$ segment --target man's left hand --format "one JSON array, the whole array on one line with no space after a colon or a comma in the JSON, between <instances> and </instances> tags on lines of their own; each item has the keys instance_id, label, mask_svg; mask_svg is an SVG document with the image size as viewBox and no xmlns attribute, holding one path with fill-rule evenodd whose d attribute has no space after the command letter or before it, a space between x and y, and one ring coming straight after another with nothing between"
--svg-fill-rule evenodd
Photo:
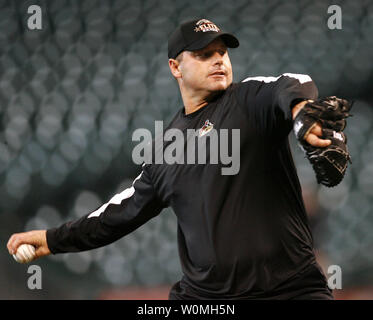
<instances>
[{"instance_id":1,"label":"man's left hand","mask_svg":"<svg viewBox=\"0 0 373 320\"><path fill-rule=\"evenodd\" d=\"M322 130L321 124L317 122L313 127L308 134L305 135L304 140L314 147L326 147L330 145L331 144L331 140L327 139L321 139L322 135L323 135ZM293 107L292 112L293 119L296 119L295 118L298 113L308 101L302 101Z\"/></svg>"}]
</instances>

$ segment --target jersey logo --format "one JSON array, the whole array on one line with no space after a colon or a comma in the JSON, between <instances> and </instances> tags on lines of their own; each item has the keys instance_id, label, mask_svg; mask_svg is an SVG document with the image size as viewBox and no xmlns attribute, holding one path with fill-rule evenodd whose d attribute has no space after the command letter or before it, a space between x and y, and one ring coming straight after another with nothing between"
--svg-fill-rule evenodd
<instances>
[{"instance_id":1,"label":"jersey logo","mask_svg":"<svg viewBox=\"0 0 373 320\"><path fill-rule=\"evenodd\" d=\"M203 136L213 129L213 124L208 120L206 120L204 124L200 130L199 131L199 137L202 137Z\"/></svg>"}]
</instances>

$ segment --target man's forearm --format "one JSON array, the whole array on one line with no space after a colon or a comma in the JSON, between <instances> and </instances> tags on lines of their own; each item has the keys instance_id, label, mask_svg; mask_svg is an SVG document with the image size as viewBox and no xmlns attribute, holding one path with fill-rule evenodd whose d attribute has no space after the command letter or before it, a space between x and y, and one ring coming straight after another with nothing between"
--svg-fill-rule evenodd
<instances>
[{"instance_id":1,"label":"man's forearm","mask_svg":"<svg viewBox=\"0 0 373 320\"><path fill-rule=\"evenodd\" d=\"M73 222L68 222L57 228L48 229L46 235L48 247L53 254L57 253L74 252L83 251L97 248L111 243L125 234L118 234L112 229L106 227L98 218L89 219L85 216Z\"/></svg>"}]
</instances>

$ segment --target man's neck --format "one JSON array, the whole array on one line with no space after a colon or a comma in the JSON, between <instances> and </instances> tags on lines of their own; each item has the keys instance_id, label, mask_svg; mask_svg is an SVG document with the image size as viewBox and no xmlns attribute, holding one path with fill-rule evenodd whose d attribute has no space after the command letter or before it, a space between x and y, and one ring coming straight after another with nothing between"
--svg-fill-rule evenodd
<instances>
[{"instance_id":1,"label":"man's neck","mask_svg":"<svg viewBox=\"0 0 373 320\"><path fill-rule=\"evenodd\" d=\"M198 104L190 105L184 104L185 113L186 115L195 112L200 109L206 106L208 103L207 101L203 101Z\"/></svg>"},{"instance_id":2,"label":"man's neck","mask_svg":"<svg viewBox=\"0 0 373 320\"><path fill-rule=\"evenodd\" d=\"M208 94L210 95L200 95L196 94L194 95L186 94L188 93L182 91L181 93L183 102L184 103L185 115L190 114L206 106L218 93L219 92L215 92Z\"/></svg>"}]
</instances>

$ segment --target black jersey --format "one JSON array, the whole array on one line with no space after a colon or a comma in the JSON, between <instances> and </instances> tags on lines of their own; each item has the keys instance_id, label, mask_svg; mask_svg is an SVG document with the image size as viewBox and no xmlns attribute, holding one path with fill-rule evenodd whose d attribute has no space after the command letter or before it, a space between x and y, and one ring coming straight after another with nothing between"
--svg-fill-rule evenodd
<instances>
[{"instance_id":1,"label":"black jersey","mask_svg":"<svg viewBox=\"0 0 373 320\"><path fill-rule=\"evenodd\" d=\"M183 107L167 127L178 129L185 133L189 129L200 130L212 125L215 129L240 130L240 165L237 174L222 175L223 163L212 163L208 161L210 149L207 147L207 164L144 164L141 172L131 187L116 195L107 203L78 220L47 231L47 242L52 253L72 252L91 249L106 245L126 235L156 216L166 207L172 207L177 217L178 225L178 245L183 275L182 279L172 287L170 297L174 299L210 299L291 298L309 291L327 290L326 278L315 261L312 236L309 228L300 185L289 147L288 135L293 125L291 109L298 101L317 98L318 92L314 82L306 75L285 74L278 77L261 77L249 78L239 83L234 83L207 105L193 113L186 115Z\"/></svg>"}]
</instances>

